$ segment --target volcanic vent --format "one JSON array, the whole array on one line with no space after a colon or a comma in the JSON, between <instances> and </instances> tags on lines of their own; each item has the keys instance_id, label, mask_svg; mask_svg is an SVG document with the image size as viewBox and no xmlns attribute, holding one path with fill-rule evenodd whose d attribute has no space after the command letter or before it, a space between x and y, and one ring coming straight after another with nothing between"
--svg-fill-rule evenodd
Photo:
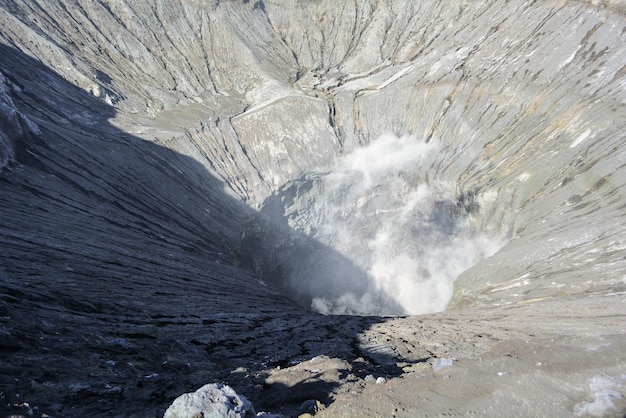
<instances>
[{"instance_id":1,"label":"volcanic vent","mask_svg":"<svg viewBox=\"0 0 626 418\"><path fill-rule=\"evenodd\" d=\"M0 2L0 211L0 350L9 362L0 364L0 386L14 405L25 396L62 413L89 416L103 410L152 416L179 394L212 381L229 381L259 405L292 413L310 397L349 406L369 373L424 376L419 366L445 357L470 375L481 375L474 362L486 355L521 372L543 363L527 353L548 353L549 340L587 345L585 350L555 349L570 366L564 378L572 390L562 399L546 399L556 385L538 372L508 383L511 394L523 386L565 415L584 410L595 395L587 382L602 382L570 365L592 364L597 374L626 373L619 342L626 271L625 149L626 53L624 6L621 1L495 1L491 2L337 1L46 0ZM320 355L341 359L328 364L347 365L320 386L287 385L267 375ZM488 378L484 391L462 390L452 412L488 413L466 410L483 394L507 394ZM534 415L527 402L502 395L502 414ZM386 408L402 391L396 391L370 405L371 416L388 415ZM403 319L368 316L442 312L436 315ZM436 401L428 397L419 404L437 413ZM606 350L609 354L593 357L594 350ZM497 345L509 341L510 352ZM455 330L440 331L443 322Z\"/></svg>"},{"instance_id":2,"label":"volcanic vent","mask_svg":"<svg viewBox=\"0 0 626 418\"><path fill-rule=\"evenodd\" d=\"M513 233L513 192L505 191L499 192L459 191L454 183L437 180L429 168L443 157L437 154L439 148L433 141L426 143L415 138L386 135L343 157L327 172L306 174L284 186L265 201L259 213L247 224L238 254L241 259L263 276L271 280L302 306L322 313L371 315L416 314L443 310L452 296L454 281L461 272L496 252Z\"/></svg>"}]
</instances>

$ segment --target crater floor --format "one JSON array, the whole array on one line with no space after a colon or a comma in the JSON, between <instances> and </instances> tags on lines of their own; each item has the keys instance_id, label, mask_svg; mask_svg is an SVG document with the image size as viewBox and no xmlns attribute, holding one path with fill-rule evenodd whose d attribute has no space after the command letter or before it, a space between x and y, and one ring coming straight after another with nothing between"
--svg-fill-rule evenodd
<instances>
[{"instance_id":1,"label":"crater floor","mask_svg":"<svg viewBox=\"0 0 626 418\"><path fill-rule=\"evenodd\" d=\"M626 412L625 296L626 286L626 5L621 1L506 1L457 3L433 1L293 2L274 0L242 1L0 1L0 414L30 413L35 416L161 416L175 397L212 382L226 382L261 410L293 417L305 412L323 416L624 416ZM462 245L429 256L424 237L451 242L459 230L471 237L502 237L495 251L484 251L440 290L427 259L449 268L467 253ZM422 315L376 316L359 308L372 301L400 313L444 311ZM356 166L347 163L385 138L395 138ZM407 291L394 277L410 280L414 271L430 284ZM433 301L427 289L445 297L417 312L415 300ZM371 182L385 166L384 182ZM361 315L323 315L310 310Z\"/></svg>"}]
</instances>

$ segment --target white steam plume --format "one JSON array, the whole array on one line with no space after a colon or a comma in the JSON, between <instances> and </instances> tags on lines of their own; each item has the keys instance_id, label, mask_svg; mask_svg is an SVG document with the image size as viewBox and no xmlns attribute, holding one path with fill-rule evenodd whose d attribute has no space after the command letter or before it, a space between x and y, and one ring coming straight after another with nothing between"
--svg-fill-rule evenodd
<instances>
[{"instance_id":1,"label":"white steam plume","mask_svg":"<svg viewBox=\"0 0 626 418\"><path fill-rule=\"evenodd\" d=\"M309 273L307 280L319 280L320 285L338 290L334 292L327 289L323 296L312 295L312 308L318 312L334 314L419 314L444 310L452 294L453 282L462 271L495 252L505 243L503 237L486 237L470 227L470 219L481 214L480 202L470 199L463 203L453 183L436 182L426 176L427 169L438 155L439 148L434 143L426 143L407 136L385 135L365 147L358 149L340 160L329 173L321 176L313 188L314 198L307 200L306 213L285 210L291 226L306 233L344 256L366 273L368 283L350 283L364 278L336 272L330 284L327 271L324 277L314 278L315 273ZM302 280L301 276L291 281Z\"/></svg>"}]
</instances>

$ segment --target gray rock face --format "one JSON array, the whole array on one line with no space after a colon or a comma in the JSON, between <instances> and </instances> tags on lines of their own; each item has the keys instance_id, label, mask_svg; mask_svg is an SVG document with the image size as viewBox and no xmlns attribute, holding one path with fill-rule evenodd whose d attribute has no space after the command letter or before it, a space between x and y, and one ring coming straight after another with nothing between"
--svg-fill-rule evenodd
<instances>
[{"instance_id":1,"label":"gray rock face","mask_svg":"<svg viewBox=\"0 0 626 418\"><path fill-rule=\"evenodd\" d=\"M175 397L210 382L224 381L265 410L293 415L305 400L323 401L327 416L465 413L483 415L542 415L549 407L558 415L597 413L597 382L617 382L607 390L624 395L619 376L626 374L623 301L626 288L626 148L626 26L624 2L497 1L491 2L384 1L332 2L165 0L150 1L0 1L0 353L0 383L7 411L31 399L53 416L161 415ZM338 360L336 369L307 380L289 381L297 396L278 378L277 369L295 367L319 355ZM409 314L448 310L428 316L397 318L318 315L309 308L326 313ZM624 415L622 398L617 397L605 414ZM455 358L453 365L433 374L435 360ZM387 378L385 385L365 385L367 375ZM467 375L484 382L481 387L467 386ZM369 151L359 166L346 164Z\"/></svg>"}]
</instances>

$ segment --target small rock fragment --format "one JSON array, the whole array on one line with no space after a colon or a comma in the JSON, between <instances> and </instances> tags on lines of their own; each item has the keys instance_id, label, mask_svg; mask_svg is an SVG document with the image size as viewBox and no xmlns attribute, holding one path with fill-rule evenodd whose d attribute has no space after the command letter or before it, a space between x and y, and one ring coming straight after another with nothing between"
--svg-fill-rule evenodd
<instances>
[{"instance_id":1,"label":"small rock fragment","mask_svg":"<svg viewBox=\"0 0 626 418\"><path fill-rule=\"evenodd\" d=\"M433 369L436 373L437 372L446 367L452 366L455 360L456 359L450 358L439 358L435 360L433 364Z\"/></svg>"},{"instance_id":2,"label":"small rock fragment","mask_svg":"<svg viewBox=\"0 0 626 418\"><path fill-rule=\"evenodd\" d=\"M120 394L124 391L123 390L120 386L114 386L106 384L106 392L104 393L111 394Z\"/></svg>"}]
</instances>

